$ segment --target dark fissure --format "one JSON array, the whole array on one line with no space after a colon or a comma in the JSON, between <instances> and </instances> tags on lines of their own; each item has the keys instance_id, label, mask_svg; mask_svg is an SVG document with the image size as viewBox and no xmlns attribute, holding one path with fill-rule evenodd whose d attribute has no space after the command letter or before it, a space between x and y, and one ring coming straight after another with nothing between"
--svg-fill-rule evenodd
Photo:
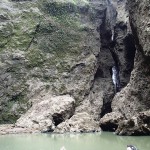
<instances>
[{"instance_id":1,"label":"dark fissure","mask_svg":"<svg viewBox=\"0 0 150 150\"><path fill-rule=\"evenodd\" d=\"M111 104L114 97L116 93L121 91L121 88L125 87L129 81L132 69L133 69L134 63L135 52L136 50L134 40L132 34L127 32L127 24L123 22L117 23L116 22L117 13L115 9L114 8L107 8L105 12L105 16L102 23L99 28L100 36L101 49L102 53L106 53L106 52L110 54L109 56L109 60L113 60L110 62L108 62L110 66L109 67L109 78L111 78L113 87L113 93L109 101L104 95L103 101L103 105L101 109L101 112L100 117L102 117L106 114L112 112ZM105 78L105 74L102 69L99 69L100 67L97 70L95 77L98 77ZM107 14L111 12L113 14ZM112 5L107 6L112 7Z\"/></svg>"}]
</instances>

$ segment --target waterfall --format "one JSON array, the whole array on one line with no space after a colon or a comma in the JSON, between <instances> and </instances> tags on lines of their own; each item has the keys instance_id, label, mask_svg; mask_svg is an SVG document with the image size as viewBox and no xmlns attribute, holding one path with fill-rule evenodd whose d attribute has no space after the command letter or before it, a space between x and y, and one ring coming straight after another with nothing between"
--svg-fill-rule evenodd
<instances>
[{"instance_id":1,"label":"waterfall","mask_svg":"<svg viewBox=\"0 0 150 150\"><path fill-rule=\"evenodd\" d=\"M114 28L112 31L111 41L113 42L114 40Z\"/></svg>"},{"instance_id":2,"label":"waterfall","mask_svg":"<svg viewBox=\"0 0 150 150\"><path fill-rule=\"evenodd\" d=\"M113 66L112 69L112 79L115 89L115 93L119 92L120 90L120 83L119 70L116 66Z\"/></svg>"}]
</instances>

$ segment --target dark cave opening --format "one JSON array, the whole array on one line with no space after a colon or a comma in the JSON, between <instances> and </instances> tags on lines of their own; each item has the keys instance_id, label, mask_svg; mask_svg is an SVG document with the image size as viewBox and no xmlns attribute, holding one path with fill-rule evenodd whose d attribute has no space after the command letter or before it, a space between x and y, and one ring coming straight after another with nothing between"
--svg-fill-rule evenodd
<instances>
[{"instance_id":1,"label":"dark cave opening","mask_svg":"<svg viewBox=\"0 0 150 150\"><path fill-rule=\"evenodd\" d=\"M126 65L126 69L127 73L131 73L131 72L133 69L134 65L134 61L136 49L134 39L132 34L128 34L125 38L124 40L125 50L125 57L127 64Z\"/></svg>"},{"instance_id":2,"label":"dark cave opening","mask_svg":"<svg viewBox=\"0 0 150 150\"><path fill-rule=\"evenodd\" d=\"M101 119L105 114L112 112L111 104L111 100L110 102L106 102L104 103L102 108L101 111L100 115ZM103 100L103 102L104 102L104 101Z\"/></svg>"},{"instance_id":3,"label":"dark cave opening","mask_svg":"<svg viewBox=\"0 0 150 150\"><path fill-rule=\"evenodd\" d=\"M63 118L62 114L54 113L56 114L53 114L52 118L53 116L53 121L55 126L59 125L62 121L63 122L64 119Z\"/></svg>"},{"instance_id":4,"label":"dark cave opening","mask_svg":"<svg viewBox=\"0 0 150 150\"><path fill-rule=\"evenodd\" d=\"M115 132L118 127L118 125L110 122L106 124L101 124L100 126L103 131L106 131Z\"/></svg>"},{"instance_id":5,"label":"dark cave opening","mask_svg":"<svg viewBox=\"0 0 150 150\"><path fill-rule=\"evenodd\" d=\"M95 78L95 79L100 77L103 78L104 76L103 70L100 68L100 65L97 70L94 78Z\"/></svg>"}]
</instances>

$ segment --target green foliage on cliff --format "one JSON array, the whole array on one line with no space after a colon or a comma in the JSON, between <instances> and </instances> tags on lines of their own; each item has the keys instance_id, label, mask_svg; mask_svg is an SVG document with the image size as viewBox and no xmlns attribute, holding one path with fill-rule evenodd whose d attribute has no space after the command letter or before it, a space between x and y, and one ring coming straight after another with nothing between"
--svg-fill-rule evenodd
<instances>
[{"instance_id":1,"label":"green foliage on cliff","mask_svg":"<svg viewBox=\"0 0 150 150\"><path fill-rule=\"evenodd\" d=\"M24 95L13 97L18 94L18 90L30 80L39 79L39 81L43 82L47 90L51 89L53 93L67 93L67 89L65 83L60 81L61 76L65 72L70 72L72 66L70 64L78 59L82 53L84 49L85 41L86 36L89 31L89 25L83 25L82 18L83 12L78 4L81 3L86 5L89 3L84 0L81 1L77 0L59 0L55 1L47 0L41 0L34 2L34 1L18 2L6 2L7 8L3 7L3 5L0 6L0 12L3 16L0 16L0 20L3 20L0 23L0 54L2 59L0 59L0 68L3 72L2 71L2 75L7 75L10 79L10 85L7 84L8 81L2 80L2 86L1 91L6 90L6 94L2 98L0 101L0 106L2 106L0 118L0 123L4 123L8 121L13 124L19 116L27 110L30 106L28 106L28 94L32 91L28 91L26 87L19 93ZM47 71L50 73L47 76ZM1 81L1 74L0 79Z\"/></svg>"}]
</instances>

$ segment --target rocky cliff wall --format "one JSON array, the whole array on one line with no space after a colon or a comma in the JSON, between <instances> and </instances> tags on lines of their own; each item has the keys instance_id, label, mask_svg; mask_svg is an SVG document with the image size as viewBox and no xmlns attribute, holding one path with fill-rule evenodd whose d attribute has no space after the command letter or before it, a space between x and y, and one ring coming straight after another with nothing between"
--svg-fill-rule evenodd
<instances>
[{"instance_id":1,"label":"rocky cliff wall","mask_svg":"<svg viewBox=\"0 0 150 150\"><path fill-rule=\"evenodd\" d=\"M134 64L134 68L131 75L129 84L119 93L116 96L113 101L113 111L119 111L124 114L127 118L129 118L135 115L134 119L132 118L129 122L125 122L121 124L118 130L118 134L138 135L147 134L145 135L150 134L149 130L149 126L150 124L148 120L148 122L142 121L138 118L141 114L139 114L140 112L148 110L148 111L142 114L146 114L148 119L149 116L150 104L149 92L150 94L150 65L149 60L150 60L149 56L150 48L149 49L150 35L149 24L150 20L149 13L150 9L150 5L149 1L145 0L147 1L128 1L128 6L130 17L130 23L132 31L135 41L137 50L135 59ZM132 119L134 120L132 125L129 123ZM118 106L116 106L116 103L118 103ZM127 129L130 128L132 129Z\"/></svg>"},{"instance_id":2,"label":"rocky cliff wall","mask_svg":"<svg viewBox=\"0 0 150 150\"><path fill-rule=\"evenodd\" d=\"M99 66L100 44L100 34L98 30L105 16L106 5L106 1L52 1L48 0L38 1L10 1L1 1L1 39L1 77L0 75L1 83L1 115L0 117L1 123L15 123L18 118L30 108L34 107L34 105L43 100L39 97L45 97L46 95L50 95L50 97L69 94L71 96L75 99L76 112L87 112L90 118L98 118L99 116L100 110L103 104L103 97L95 103L96 95L102 97L106 95L96 92L92 100L88 98L91 90L95 81L95 75L102 76L103 73L99 75L98 70ZM111 75L108 80L113 94L113 87L111 81ZM101 87L97 86L97 92L103 85Z\"/></svg>"},{"instance_id":3,"label":"rocky cliff wall","mask_svg":"<svg viewBox=\"0 0 150 150\"><path fill-rule=\"evenodd\" d=\"M149 92L150 86L149 88L150 83L149 76L150 74L149 69L150 71L149 58L149 43L150 39L149 36L150 34L149 29L149 25L148 25L150 20L148 11L150 10L149 3L148 1L128 1L127 6L127 7L129 11L129 21L131 28L131 29L136 47L136 53L134 61L134 68L131 74L130 80L128 84L120 92L116 94L112 102L112 109L113 113L108 114L99 122L101 122L101 126L105 128L105 130L113 130L113 127L119 126L117 130L117 134L124 135L149 135L150 123L148 120L149 116L150 105ZM131 50L129 54L132 54ZM127 43L132 41L129 40ZM119 120L124 120L123 122Z\"/></svg>"},{"instance_id":4,"label":"rocky cliff wall","mask_svg":"<svg viewBox=\"0 0 150 150\"><path fill-rule=\"evenodd\" d=\"M137 21L137 15L144 15L145 2L129 2L127 8L125 0L64 0L46 0L20 1L2 0L0 3L0 37L1 41L0 46L0 77L1 87L0 92L1 96L0 103L0 123L16 123L15 126L8 127L8 133L25 132L35 132L39 131L44 132L87 132L100 131L99 121L102 116L100 126L105 130L116 130L120 121L130 118L130 116L135 115L144 110L149 110L149 100L148 96L149 90L149 71L147 46L148 36L148 20L145 24L145 29L141 18L140 22ZM120 92L116 93L112 79L112 66L116 66L119 72L120 82ZM1 132L7 133L6 128L2 127ZM143 8L141 13L139 9L140 5ZM139 11L137 14L134 7ZM130 11L128 12L128 6Z\"/></svg>"}]
</instances>

